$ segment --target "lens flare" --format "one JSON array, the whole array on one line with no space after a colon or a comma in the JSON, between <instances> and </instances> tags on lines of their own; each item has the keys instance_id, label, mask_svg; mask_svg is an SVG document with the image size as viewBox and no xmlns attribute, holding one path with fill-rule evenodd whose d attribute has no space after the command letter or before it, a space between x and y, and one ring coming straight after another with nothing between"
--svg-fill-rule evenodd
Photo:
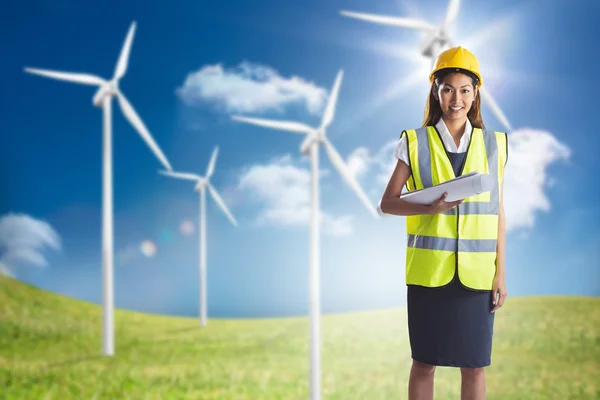
<instances>
[{"instance_id":1,"label":"lens flare","mask_svg":"<svg viewBox=\"0 0 600 400\"><path fill-rule=\"evenodd\" d=\"M164 243L169 243L172 241L173 237L171 231L167 230L162 230L160 234L160 240Z\"/></svg>"},{"instance_id":2,"label":"lens flare","mask_svg":"<svg viewBox=\"0 0 600 400\"><path fill-rule=\"evenodd\" d=\"M185 220L181 222L179 229L181 234L185 236L191 235L194 231L194 225L191 221L187 220Z\"/></svg>"},{"instance_id":3,"label":"lens flare","mask_svg":"<svg viewBox=\"0 0 600 400\"><path fill-rule=\"evenodd\" d=\"M155 244L151 241L149 240L142 241L142 242L140 246L140 250L143 255L149 258L153 257L156 253L157 252L157 248Z\"/></svg>"}]
</instances>

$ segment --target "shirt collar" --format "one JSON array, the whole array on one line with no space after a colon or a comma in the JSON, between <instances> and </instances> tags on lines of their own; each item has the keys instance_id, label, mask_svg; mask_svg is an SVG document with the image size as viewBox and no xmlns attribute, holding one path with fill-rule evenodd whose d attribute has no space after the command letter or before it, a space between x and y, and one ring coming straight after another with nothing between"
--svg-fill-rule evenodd
<instances>
[{"instance_id":1,"label":"shirt collar","mask_svg":"<svg viewBox=\"0 0 600 400\"><path fill-rule=\"evenodd\" d=\"M453 138L448 129L442 118L441 117L436 125L436 127L441 136L446 138L453 142ZM460 140L461 145L464 142L469 140L471 135L472 129L472 125L467 117L464 134L462 136Z\"/></svg>"}]
</instances>

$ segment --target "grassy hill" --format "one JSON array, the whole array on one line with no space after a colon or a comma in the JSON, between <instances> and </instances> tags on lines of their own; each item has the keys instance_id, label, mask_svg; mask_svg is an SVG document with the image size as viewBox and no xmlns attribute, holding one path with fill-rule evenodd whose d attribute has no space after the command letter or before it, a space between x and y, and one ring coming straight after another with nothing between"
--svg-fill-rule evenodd
<instances>
[{"instance_id":1,"label":"grassy hill","mask_svg":"<svg viewBox=\"0 0 600 400\"><path fill-rule=\"evenodd\" d=\"M209 320L207 328L200 328L197 319L160 316L116 310L116 357L101 356L101 307L44 291L0 275L0 392L0 398L15 399L220 399L281 400L279 399L308 399L308 318L249 320ZM566 297L534 297L528 298L511 298L497 314L492 366L487 369L488 399L561 399L600 399L600 298ZM405 308L388 310L323 316L323 399L405 399L410 360ZM460 373L457 369L437 368L435 399L460 399Z\"/></svg>"}]
</instances>

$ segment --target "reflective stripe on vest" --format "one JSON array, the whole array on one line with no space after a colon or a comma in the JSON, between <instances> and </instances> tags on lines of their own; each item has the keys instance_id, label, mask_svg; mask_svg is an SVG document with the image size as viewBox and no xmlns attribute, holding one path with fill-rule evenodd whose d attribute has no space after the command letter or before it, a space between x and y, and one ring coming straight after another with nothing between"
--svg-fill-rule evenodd
<instances>
[{"instance_id":1,"label":"reflective stripe on vest","mask_svg":"<svg viewBox=\"0 0 600 400\"><path fill-rule=\"evenodd\" d=\"M407 217L407 248L406 283L433 287L442 286L450 282L456 273L462 284L473 289L491 290L495 269L500 191L507 154L506 134L474 128L460 175L475 171L489 174L493 181L492 190L466 199L459 206L445 212L433 215L416 215ZM406 135L411 173L406 185L409 191L430 187L456 177L440 135L435 127L431 126L402 132Z\"/></svg>"},{"instance_id":2,"label":"reflective stripe on vest","mask_svg":"<svg viewBox=\"0 0 600 400\"><path fill-rule=\"evenodd\" d=\"M477 239L473 240L444 238L425 236L420 236L408 234L408 247L435 250L440 250L456 252L458 247L462 248L462 251L477 252L495 252L497 241L492 239Z\"/></svg>"}]
</instances>

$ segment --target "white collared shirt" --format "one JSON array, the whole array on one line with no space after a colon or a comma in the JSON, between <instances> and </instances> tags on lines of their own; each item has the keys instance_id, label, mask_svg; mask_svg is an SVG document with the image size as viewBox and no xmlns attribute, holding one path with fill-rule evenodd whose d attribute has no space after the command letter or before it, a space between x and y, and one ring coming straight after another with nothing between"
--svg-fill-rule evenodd
<instances>
[{"instance_id":1,"label":"white collared shirt","mask_svg":"<svg viewBox=\"0 0 600 400\"><path fill-rule=\"evenodd\" d=\"M471 135L472 126L469 120L467 119L464 133L461 137L458 148L456 145L452 136L442 118L441 117L436 125L436 127L441 137L445 147L448 152L457 153L467 151ZM405 135L400 139L394 150L394 157L403 161L410 167Z\"/></svg>"}]
</instances>

